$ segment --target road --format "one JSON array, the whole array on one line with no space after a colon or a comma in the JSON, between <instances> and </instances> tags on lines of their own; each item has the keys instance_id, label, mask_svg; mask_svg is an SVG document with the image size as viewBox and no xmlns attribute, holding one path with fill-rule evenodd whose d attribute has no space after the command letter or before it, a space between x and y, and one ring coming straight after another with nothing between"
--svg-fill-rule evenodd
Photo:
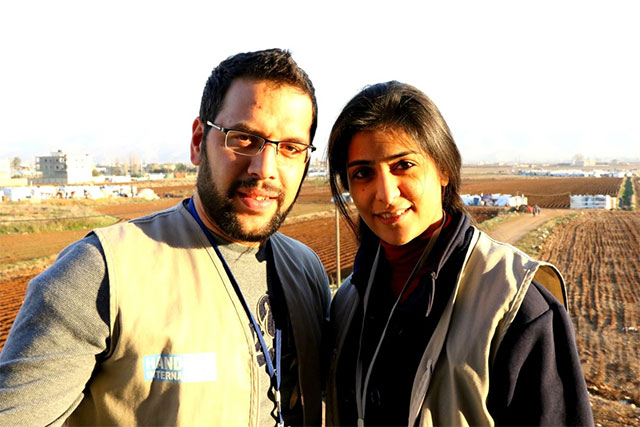
<instances>
[{"instance_id":1,"label":"road","mask_svg":"<svg viewBox=\"0 0 640 427\"><path fill-rule=\"evenodd\" d=\"M531 231L539 227L552 218L569 214L569 210L563 209L542 209L539 215L534 216L531 214L523 214L511 220L506 221L487 233L492 237L497 240L508 243L513 245Z\"/></svg>"}]
</instances>

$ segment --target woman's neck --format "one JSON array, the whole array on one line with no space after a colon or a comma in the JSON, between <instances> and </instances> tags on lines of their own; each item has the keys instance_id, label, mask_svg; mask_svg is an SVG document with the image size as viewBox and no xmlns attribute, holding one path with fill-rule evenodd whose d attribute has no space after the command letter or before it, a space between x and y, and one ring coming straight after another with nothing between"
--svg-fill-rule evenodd
<instances>
[{"instance_id":1,"label":"woman's neck","mask_svg":"<svg viewBox=\"0 0 640 427\"><path fill-rule=\"evenodd\" d=\"M421 234L408 243L401 246L391 245L381 240L380 241L385 253L385 256L389 264L391 272L391 290L396 298L400 293L435 231L445 222L443 229L449 223L450 219L449 215L444 214L441 220L431 225ZM415 289L424 270L424 265L408 286L403 296L403 302Z\"/></svg>"}]
</instances>

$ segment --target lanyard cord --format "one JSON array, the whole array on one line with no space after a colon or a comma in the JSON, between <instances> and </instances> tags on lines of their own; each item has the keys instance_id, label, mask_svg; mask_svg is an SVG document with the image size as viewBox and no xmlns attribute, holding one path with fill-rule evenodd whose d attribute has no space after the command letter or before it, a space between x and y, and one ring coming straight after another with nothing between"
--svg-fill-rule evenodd
<instances>
[{"instance_id":1,"label":"lanyard cord","mask_svg":"<svg viewBox=\"0 0 640 427\"><path fill-rule=\"evenodd\" d=\"M257 336L265 358L268 372L275 390L275 397L277 409L278 426L284 426L281 409L281 399L280 390L281 380L282 330L277 327L275 331L275 359L276 365L274 370L273 363L261 329L245 299L241 290L231 270L219 249L211 233L203 223L196 210L193 201L190 197L188 209L206 236L222 263L230 281L249 318Z\"/></svg>"},{"instance_id":2,"label":"lanyard cord","mask_svg":"<svg viewBox=\"0 0 640 427\"><path fill-rule=\"evenodd\" d=\"M434 246L443 227L446 221L446 214L443 210L443 216L441 224L434 232L421 256L417 262L394 304L391 310L373 355L369 364L363 385L362 377L363 371L363 362L361 356L367 306L371 290L375 275L375 271L371 271L365 293L364 300L363 314L359 341L356 370L356 403L358 415L358 427L364 426L365 413L366 407L366 395L369 381L375 361L377 357L392 317L405 291L423 265ZM378 261L382 247L379 245L374 264L377 271Z\"/></svg>"}]
</instances>

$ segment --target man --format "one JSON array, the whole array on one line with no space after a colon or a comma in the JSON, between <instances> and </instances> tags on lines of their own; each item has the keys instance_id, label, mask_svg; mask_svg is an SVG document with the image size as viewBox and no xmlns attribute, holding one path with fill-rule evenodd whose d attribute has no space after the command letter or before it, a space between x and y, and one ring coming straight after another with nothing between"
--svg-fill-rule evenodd
<instances>
[{"instance_id":1,"label":"man","mask_svg":"<svg viewBox=\"0 0 640 427\"><path fill-rule=\"evenodd\" d=\"M30 282L25 300L0 357L0 425L84 424L153 425L240 425L321 424L321 373L319 362L321 334L330 298L326 273L314 252L300 243L276 232L294 203L306 172L316 126L317 109L313 85L287 52L275 49L232 56L214 68L203 93L200 114L193 124L191 159L199 168L195 195L166 211L96 231L65 249L52 267Z\"/></svg>"}]
</instances>

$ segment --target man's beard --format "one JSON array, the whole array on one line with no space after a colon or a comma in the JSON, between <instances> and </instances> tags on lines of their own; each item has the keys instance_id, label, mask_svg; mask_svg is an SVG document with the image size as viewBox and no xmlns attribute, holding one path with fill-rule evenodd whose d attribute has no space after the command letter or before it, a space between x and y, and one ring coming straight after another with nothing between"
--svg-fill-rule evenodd
<instances>
[{"instance_id":1,"label":"man's beard","mask_svg":"<svg viewBox=\"0 0 640 427\"><path fill-rule=\"evenodd\" d=\"M228 236L237 241L252 242L262 242L278 230L292 208L295 201L284 212L280 212L284 197L282 190L267 186L262 188L271 191L277 191L278 195L277 202L278 211L273 216L261 229L250 231L244 230L233 208L232 199L238 188L245 190L257 187L258 179L252 178L232 182L226 195L222 194L212 179L211 170L203 147L203 154L198 173L196 187L204 210L208 217Z\"/></svg>"}]
</instances>

